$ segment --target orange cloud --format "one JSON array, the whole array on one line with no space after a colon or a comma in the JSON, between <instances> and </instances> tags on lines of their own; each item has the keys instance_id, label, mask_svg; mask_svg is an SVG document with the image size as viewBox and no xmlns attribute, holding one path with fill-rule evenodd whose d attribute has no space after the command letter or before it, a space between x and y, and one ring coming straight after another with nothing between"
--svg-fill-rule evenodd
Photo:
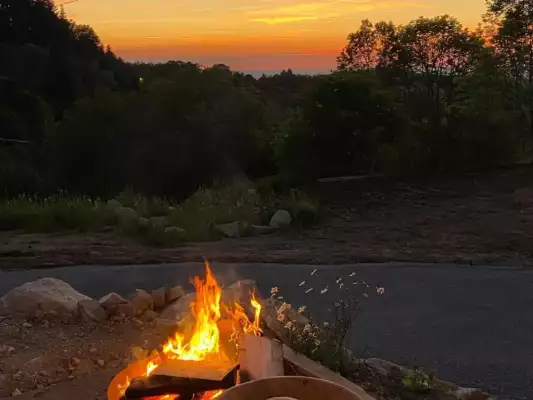
<instances>
[{"instance_id":1,"label":"orange cloud","mask_svg":"<svg viewBox=\"0 0 533 400\"><path fill-rule=\"evenodd\" d=\"M278 7L271 9L255 9L248 14L255 16L249 20L255 22L260 22L268 24L279 24L296 22L320 20L351 16L357 13L388 8L422 8L427 7L427 4L419 2L398 0L399 1L382 1L360 0L349 1L347 0L331 0L327 1L323 1L300 3Z\"/></svg>"}]
</instances>

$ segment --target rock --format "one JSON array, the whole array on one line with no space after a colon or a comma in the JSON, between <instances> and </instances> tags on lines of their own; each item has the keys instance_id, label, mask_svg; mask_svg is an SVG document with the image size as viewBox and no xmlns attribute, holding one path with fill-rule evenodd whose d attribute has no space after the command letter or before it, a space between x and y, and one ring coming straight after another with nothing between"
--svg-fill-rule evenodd
<instances>
[{"instance_id":1,"label":"rock","mask_svg":"<svg viewBox=\"0 0 533 400\"><path fill-rule=\"evenodd\" d=\"M382 359L376 358L370 358L364 360L365 365L369 367L376 373L384 378L392 376L395 377L400 377L400 379L409 374L409 369L407 368Z\"/></svg>"},{"instance_id":2,"label":"rock","mask_svg":"<svg viewBox=\"0 0 533 400\"><path fill-rule=\"evenodd\" d=\"M490 398L491 397L487 394L482 392L481 390L472 388L459 388L454 392L454 396L458 399L456 400L486 400Z\"/></svg>"},{"instance_id":3,"label":"rock","mask_svg":"<svg viewBox=\"0 0 533 400\"><path fill-rule=\"evenodd\" d=\"M116 306L120 304L125 304L129 303L128 301L118 294L113 292L110 293L100 298L99 303L104 309L108 309L108 308Z\"/></svg>"},{"instance_id":4,"label":"rock","mask_svg":"<svg viewBox=\"0 0 533 400\"><path fill-rule=\"evenodd\" d=\"M147 310L153 310L153 299L151 295L147 292L141 289L137 289L132 302L134 315L139 316L143 314Z\"/></svg>"},{"instance_id":5,"label":"rock","mask_svg":"<svg viewBox=\"0 0 533 400\"><path fill-rule=\"evenodd\" d=\"M151 293L153 300L154 305L154 309L159 310L163 309L165 307L166 303L166 289L163 287L152 291Z\"/></svg>"},{"instance_id":6,"label":"rock","mask_svg":"<svg viewBox=\"0 0 533 400\"><path fill-rule=\"evenodd\" d=\"M215 225L215 230L216 230L226 237L232 238L236 238L248 236L251 234L251 227L247 222L243 221L236 221L231 223Z\"/></svg>"},{"instance_id":7,"label":"rock","mask_svg":"<svg viewBox=\"0 0 533 400\"><path fill-rule=\"evenodd\" d=\"M263 320L268 329L274 333L279 339L285 343L290 343L289 338L289 330L285 327L289 321L297 332L302 332L306 325L310 324L310 322L307 318L292 307L286 309L283 313L283 320L278 320L278 311L283 304L284 303L272 297L263 302L263 308L261 314Z\"/></svg>"},{"instance_id":8,"label":"rock","mask_svg":"<svg viewBox=\"0 0 533 400\"><path fill-rule=\"evenodd\" d=\"M172 303L186 294L185 290L180 286L175 286L171 288L169 288L166 292L166 303Z\"/></svg>"},{"instance_id":9,"label":"rock","mask_svg":"<svg viewBox=\"0 0 533 400\"><path fill-rule=\"evenodd\" d=\"M76 357L72 357L71 361L72 365L76 366L80 364L81 362L81 360L80 359Z\"/></svg>"},{"instance_id":10,"label":"rock","mask_svg":"<svg viewBox=\"0 0 533 400\"><path fill-rule=\"evenodd\" d=\"M117 316L132 317L136 314L135 313L134 307L132 303L127 303L123 304L119 304L107 310L107 314L110 316Z\"/></svg>"},{"instance_id":11,"label":"rock","mask_svg":"<svg viewBox=\"0 0 533 400\"><path fill-rule=\"evenodd\" d=\"M263 300L260 294L255 281L250 279L243 280L239 280L223 290L221 297L221 303L231 306L237 301L245 310L249 315L249 317L253 316L254 310L250 302L252 293L255 293L256 298L261 304Z\"/></svg>"},{"instance_id":12,"label":"rock","mask_svg":"<svg viewBox=\"0 0 533 400\"><path fill-rule=\"evenodd\" d=\"M118 214L119 211L123 208L120 202L115 199L112 199L108 201L106 205L106 209L114 213L114 214Z\"/></svg>"},{"instance_id":13,"label":"rock","mask_svg":"<svg viewBox=\"0 0 533 400\"><path fill-rule=\"evenodd\" d=\"M292 219L290 213L286 210L282 209L278 209L274 215L272 217L269 225L274 228L282 228L290 226Z\"/></svg>"},{"instance_id":14,"label":"rock","mask_svg":"<svg viewBox=\"0 0 533 400\"><path fill-rule=\"evenodd\" d=\"M96 359L96 364L101 367L104 367L105 363L104 360L100 359L98 359L97 361Z\"/></svg>"},{"instance_id":15,"label":"rock","mask_svg":"<svg viewBox=\"0 0 533 400\"><path fill-rule=\"evenodd\" d=\"M17 387L12 393L12 395L13 397L22 395L22 393Z\"/></svg>"},{"instance_id":16,"label":"rock","mask_svg":"<svg viewBox=\"0 0 533 400\"><path fill-rule=\"evenodd\" d=\"M22 327L27 328L32 328L33 326L32 324L26 321L26 323L25 321L22 325Z\"/></svg>"},{"instance_id":17,"label":"rock","mask_svg":"<svg viewBox=\"0 0 533 400\"><path fill-rule=\"evenodd\" d=\"M137 212L133 209L128 207L124 207L117 211L117 215L121 224L127 224L125 225L133 224L138 222L139 216Z\"/></svg>"},{"instance_id":18,"label":"rock","mask_svg":"<svg viewBox=\"0 0 533 400\"><path fill-rule=\"evenodd\" d=\"M78 302L78 312L82 320L86 322L99 322L103 321L107 318L107 314L103 307L102 307L98 301L94 300L82 300Z\"/></svg>"},{"instance_id":19,"label":"rock","mask_svg":"<svg viewBox=\"0 0 533 400\"><path fill-rule=\"evenodd\" d=\"M196 297L196 293L190 293L186 295L181 297L165 308L161 313L159 317L156 322L158 326L168 326L166 327L178 326L187 320L191 317L191 305Z\"/></svg>"},{"instance_id":20,"label":"rock","mask_svg":"<svg viewBox=\"0 0 533 400\"><path fill-rule=\"evenodd\" d=\"M158 313L152 310L147 310L143 313L142 318L143 320L149 322L154 320L158 317Z\"/></svg>"},{"instance_id":21,"label":"rock","mask_svg":"<svg viewBox=\"0 0 533 400\"><path fill-rule=\"evenodd\" d=\"M150 225L154 228L159 229L163 229L169 225L169 222L167 217L163 216L159 216L157 217L151 217L149 220Z\"/></svg>"},{"instance_id":22,"label":"rock","mask_svg":"<svg viewBox=\"0 0 533 400\"><path fill-rule=\"evenodd\" d=\"M271 226L261 225L252 225L251 230L254 235L269 234L274 232L275 230L275 228Z\"/></svg>"},{"instance_id":23,"label":"rock","mask_svg":"<svg viewBox=\"0 0 533 400\"><path fill-rule=\"evenodd\" d=\"M90 300L90 298L78 292L67 283L57 279L51 278L43 278L36 281L26 283L12 290L0 298L0 315L16 315L30 318L41 312L45 315L55 315L63 317L70 317L77 312L77 305L80 300Z\"/></svg>"}]
</instances>

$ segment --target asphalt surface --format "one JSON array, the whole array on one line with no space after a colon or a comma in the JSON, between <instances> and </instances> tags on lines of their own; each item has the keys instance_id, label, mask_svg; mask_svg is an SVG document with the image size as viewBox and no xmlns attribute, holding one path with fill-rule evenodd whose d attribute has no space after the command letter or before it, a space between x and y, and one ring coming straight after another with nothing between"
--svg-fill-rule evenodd
<instances>
[{"instance_id":1,"label":"asphalt surface","mask_svg":"<svg viewBox=\"0 0 533 400\"><path fill-rule=\"evenodd\" d=\"M229 283L241 278L255 278L263 295L270 293L271 287L278 287L280 295L295 306L305 305L310 313L324 321L331 317L331 304L343 296L361 296L364 302L361 311L349 336L349 346L361 355L381 357L401 364L435 370L441 378L468 387L479 387L500 398L520 400L533 399L533 270L487 267L471 267L446 265L384 264L379 265L315 266L267 264L214 264L213 269L221 283ZM202 273L202 264L185 263L176 265L155 265L112 267L85 266L42 270L0 272L0 295L25 282L47 276L55 277L66 281L80 291L93 297L99 297L113 290L126 296L138 288L149 289L177 284L187 285L190 276ZM376 293L376 287L385 287L385 293L381 296ZM321 295L319 291L327 287L328 291ZM310 274L317 267L316 274ZM305 293L311 287L313 291Z\"/></svg>"}]
</instances>

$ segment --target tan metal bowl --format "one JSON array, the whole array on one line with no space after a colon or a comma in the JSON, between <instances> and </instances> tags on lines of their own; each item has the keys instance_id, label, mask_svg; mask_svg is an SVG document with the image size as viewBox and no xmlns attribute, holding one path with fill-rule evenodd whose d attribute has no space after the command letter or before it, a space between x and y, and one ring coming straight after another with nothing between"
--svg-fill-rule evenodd
<instances>
[{"instance_id":1,"label":"tan metal bowl","mask_svg":"<svg viewBox=\"0 0 533 400\"><path fill-rule=\"evenodd\" d=\"M223 394L216 400L267 400L276 399L315 400L324 400L328 399L343 400L363 400L360 396L344 387L322 379L296 376L287 376L285 377L276 377L261 379L238 385L224 391Z\"/></svg>"}]
</instances>

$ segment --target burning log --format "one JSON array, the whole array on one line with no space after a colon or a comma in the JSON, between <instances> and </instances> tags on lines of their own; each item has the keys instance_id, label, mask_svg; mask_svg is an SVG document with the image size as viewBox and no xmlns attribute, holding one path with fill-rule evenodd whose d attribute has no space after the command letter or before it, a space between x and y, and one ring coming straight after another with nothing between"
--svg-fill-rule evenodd
<instances>
[{"instance_id":1,"label":"burning log","mask_svg":"<svg viewBox=\"0 0 533 400\"><path fill-rule=\"evenodd\" d=\"M179 395L181 400L189 400L199 393L216 390L226 389L235 385L236 379L237 363L227 362L197 361L175 360L167 360L156 368L149 377L135 377L129 386L126 390L124 397L126 399L142 399L148 397L161 396L170 394Z\"/></svg>"},{"instance_id":2,"label":"burning log","mask_svg":"<svg viewBox=\"0 0 533 400\"><path fill-rule=\"evenodd\" d=\"M281 342L271 339L248 334L244 334L240 339L239 347L240 377L242 382L284 375L283 350L283 346Z\"/></svg>"}]
</instances>

